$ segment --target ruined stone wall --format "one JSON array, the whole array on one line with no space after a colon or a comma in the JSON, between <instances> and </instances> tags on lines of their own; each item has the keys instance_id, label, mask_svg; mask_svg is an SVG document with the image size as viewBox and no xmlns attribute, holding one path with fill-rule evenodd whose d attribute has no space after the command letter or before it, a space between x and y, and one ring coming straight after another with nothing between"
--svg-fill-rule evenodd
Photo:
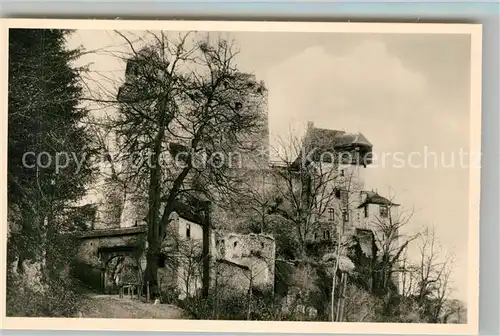
<instances>
[{"instance_id":1,"label":"ruined stone wall","mask_svg":"<svg viewBox=\"0 0 500 336\"><path fill-rule=\"evenodd\" d=\"M253 88L254 93L250 95L248 100L244 102L242 107L243 109L248 108L256 111L260 118L259 123L259 128L251 134L248 134L244 139L240 139L240 142L244 144L245 150L241 151L242 166L237 168L256 169L261 169L266 166L267 166L269 158L269 132L268 109L268 93L262 82ZM254 77L253 80L257 80Z\"/></svg>"},{"instance_id":2,"label":"ruined stone wall","mask_svg":"<svg viewBox=\"0 0 500 336\"><path fill-rule=\"evenodd\" d=\"M274 238L268 235L256 234L251 234L245 235L233 233L229 233L218 238L217 246L219 258L241 265L246 266L250 269L252 282L256 286L272 288L274 286L276 245Z\"/></svg>"},{"instance_id":3,"label":"ruined stone wall","mask_svg":"<svg viewBox=\"0 0 500 336\"><path fill-rule=\"evenodd\" d=\"M233 290L244 293L244 292L248 291L250 285L251 273L248 268L239 266L231 263L224 260L220 260L215 265L216 269L212 283L214 290L216 290L218 294L224 295L224 291L233 291Z\"/></svg>"}]
</instances>

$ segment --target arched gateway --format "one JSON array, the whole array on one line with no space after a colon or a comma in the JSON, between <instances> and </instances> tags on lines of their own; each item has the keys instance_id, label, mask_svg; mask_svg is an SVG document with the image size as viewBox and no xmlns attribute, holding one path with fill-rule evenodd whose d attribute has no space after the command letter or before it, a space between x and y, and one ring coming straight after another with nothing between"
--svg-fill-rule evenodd
<instances>
[{"instance_id":1,"label":"arched gateway","mask_svg":"<svg viewBox=\"0 0 500 336\"><path fill-rule=\"evenodd\" d=\"M124 282L129 283L133 282L138 283L142 274L145 264L144 255L146 236L146 226L136 226L138 227L104 229L87 231L78 233L77 237L79 244L79 252L76 258L76 264L77 276L88 285L99 291L110 293L117 292L119 284Z\"/></svg>"}]
</instances>

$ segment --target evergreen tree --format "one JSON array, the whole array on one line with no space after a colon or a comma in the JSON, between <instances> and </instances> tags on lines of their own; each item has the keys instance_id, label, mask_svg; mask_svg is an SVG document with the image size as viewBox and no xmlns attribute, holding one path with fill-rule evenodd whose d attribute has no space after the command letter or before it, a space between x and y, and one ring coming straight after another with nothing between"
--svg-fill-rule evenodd
<instances>
[{"instance_id":1,"label":"evergreen tree","mask_svg":"<svg viewBox=\"0 0 500 336\"><path fill-rule=\"evenodd\" d=\"M9 278L8 289L19 290L19 286L14 286L13 272L22 278L25 261L39 262L43 266L41 280L45 289L55 286L63 269L68 265L68 245L60 233L70 228L72 220L64 217L65 209L84 195L87 184L92 176L91 161L91 138L83 120L89 111L79 106L82 92L79 82L79 69L72 66L72 61L78 57L79 50L66 50L65 40L70 31L37 29L11 29L9 33L9 82L8 113L8 192L9 226L8 258L11 263L17 261L15 269L8 268ZM42 314L57 315L63 312L46 311ZM20 295L6 295L14 299Z\"/></svg>"}]
</instances>

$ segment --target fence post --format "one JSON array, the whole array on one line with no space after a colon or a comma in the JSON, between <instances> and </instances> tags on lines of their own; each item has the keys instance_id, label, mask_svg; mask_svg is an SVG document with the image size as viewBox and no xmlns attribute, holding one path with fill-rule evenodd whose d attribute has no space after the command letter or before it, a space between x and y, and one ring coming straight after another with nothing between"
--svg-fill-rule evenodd
<instances>
[{"instance_id":1,"label":"fence post","mask_svg":"<svg viewBox=\"0 0 500 336\"><path fill-rule=\"evenodd\" d=\"M146 284L147 286L147 302L150 302L150 289L149 282L148 280Z\"/></svg>"}]
</instances>

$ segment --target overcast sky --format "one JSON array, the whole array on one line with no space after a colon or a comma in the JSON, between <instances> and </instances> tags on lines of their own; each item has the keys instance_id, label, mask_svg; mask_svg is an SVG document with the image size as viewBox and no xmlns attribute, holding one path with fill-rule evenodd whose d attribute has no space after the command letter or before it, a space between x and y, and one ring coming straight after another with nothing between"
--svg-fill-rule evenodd
<instances>
[{"instance_id":1,"label":"overcast sky","mask_svg":"<svg viewBox=\"0 0 500 336\"><path fill-rule=\"evenodd\" d=\"M445 164L451 164L451 156L455 154L455 167L443 167L441 162L436 169L430 156L427 168L392 167L390 159L383 165L379 158L377 168L366 168L365 173L366 187L394 197L406 208L415 208L411 226L415 229L423 225L438 225L437 233L443 245L457 254L457 261L454 279L457 288L456 297L466 301L467 291L468 214L469 198L468 194L469 174L468 169L459 165L459 151L469 152L470 74L470 37L466 35L434 34L430 35L398 34L266 33L245 32L224 35L235 39L241 51L236 61L242 70L255 73L258 80L264 80L269 91L269 118L271 141L278 136L285 136L291 127L301 130L309 120L319 127L363 133L373 145L378 158L386 153L403 152L407 157L413 152L424 153L425 148L445 157ZM90 51L122 42L110 31L77 31L70 40L71 47L81 45ZM120 80L123 76L123 63L109 56L88 55L81 62L93 62L92 70ZM414 164L424 164L424 159L413 155Z\"/></svg>"}]
</instances>

